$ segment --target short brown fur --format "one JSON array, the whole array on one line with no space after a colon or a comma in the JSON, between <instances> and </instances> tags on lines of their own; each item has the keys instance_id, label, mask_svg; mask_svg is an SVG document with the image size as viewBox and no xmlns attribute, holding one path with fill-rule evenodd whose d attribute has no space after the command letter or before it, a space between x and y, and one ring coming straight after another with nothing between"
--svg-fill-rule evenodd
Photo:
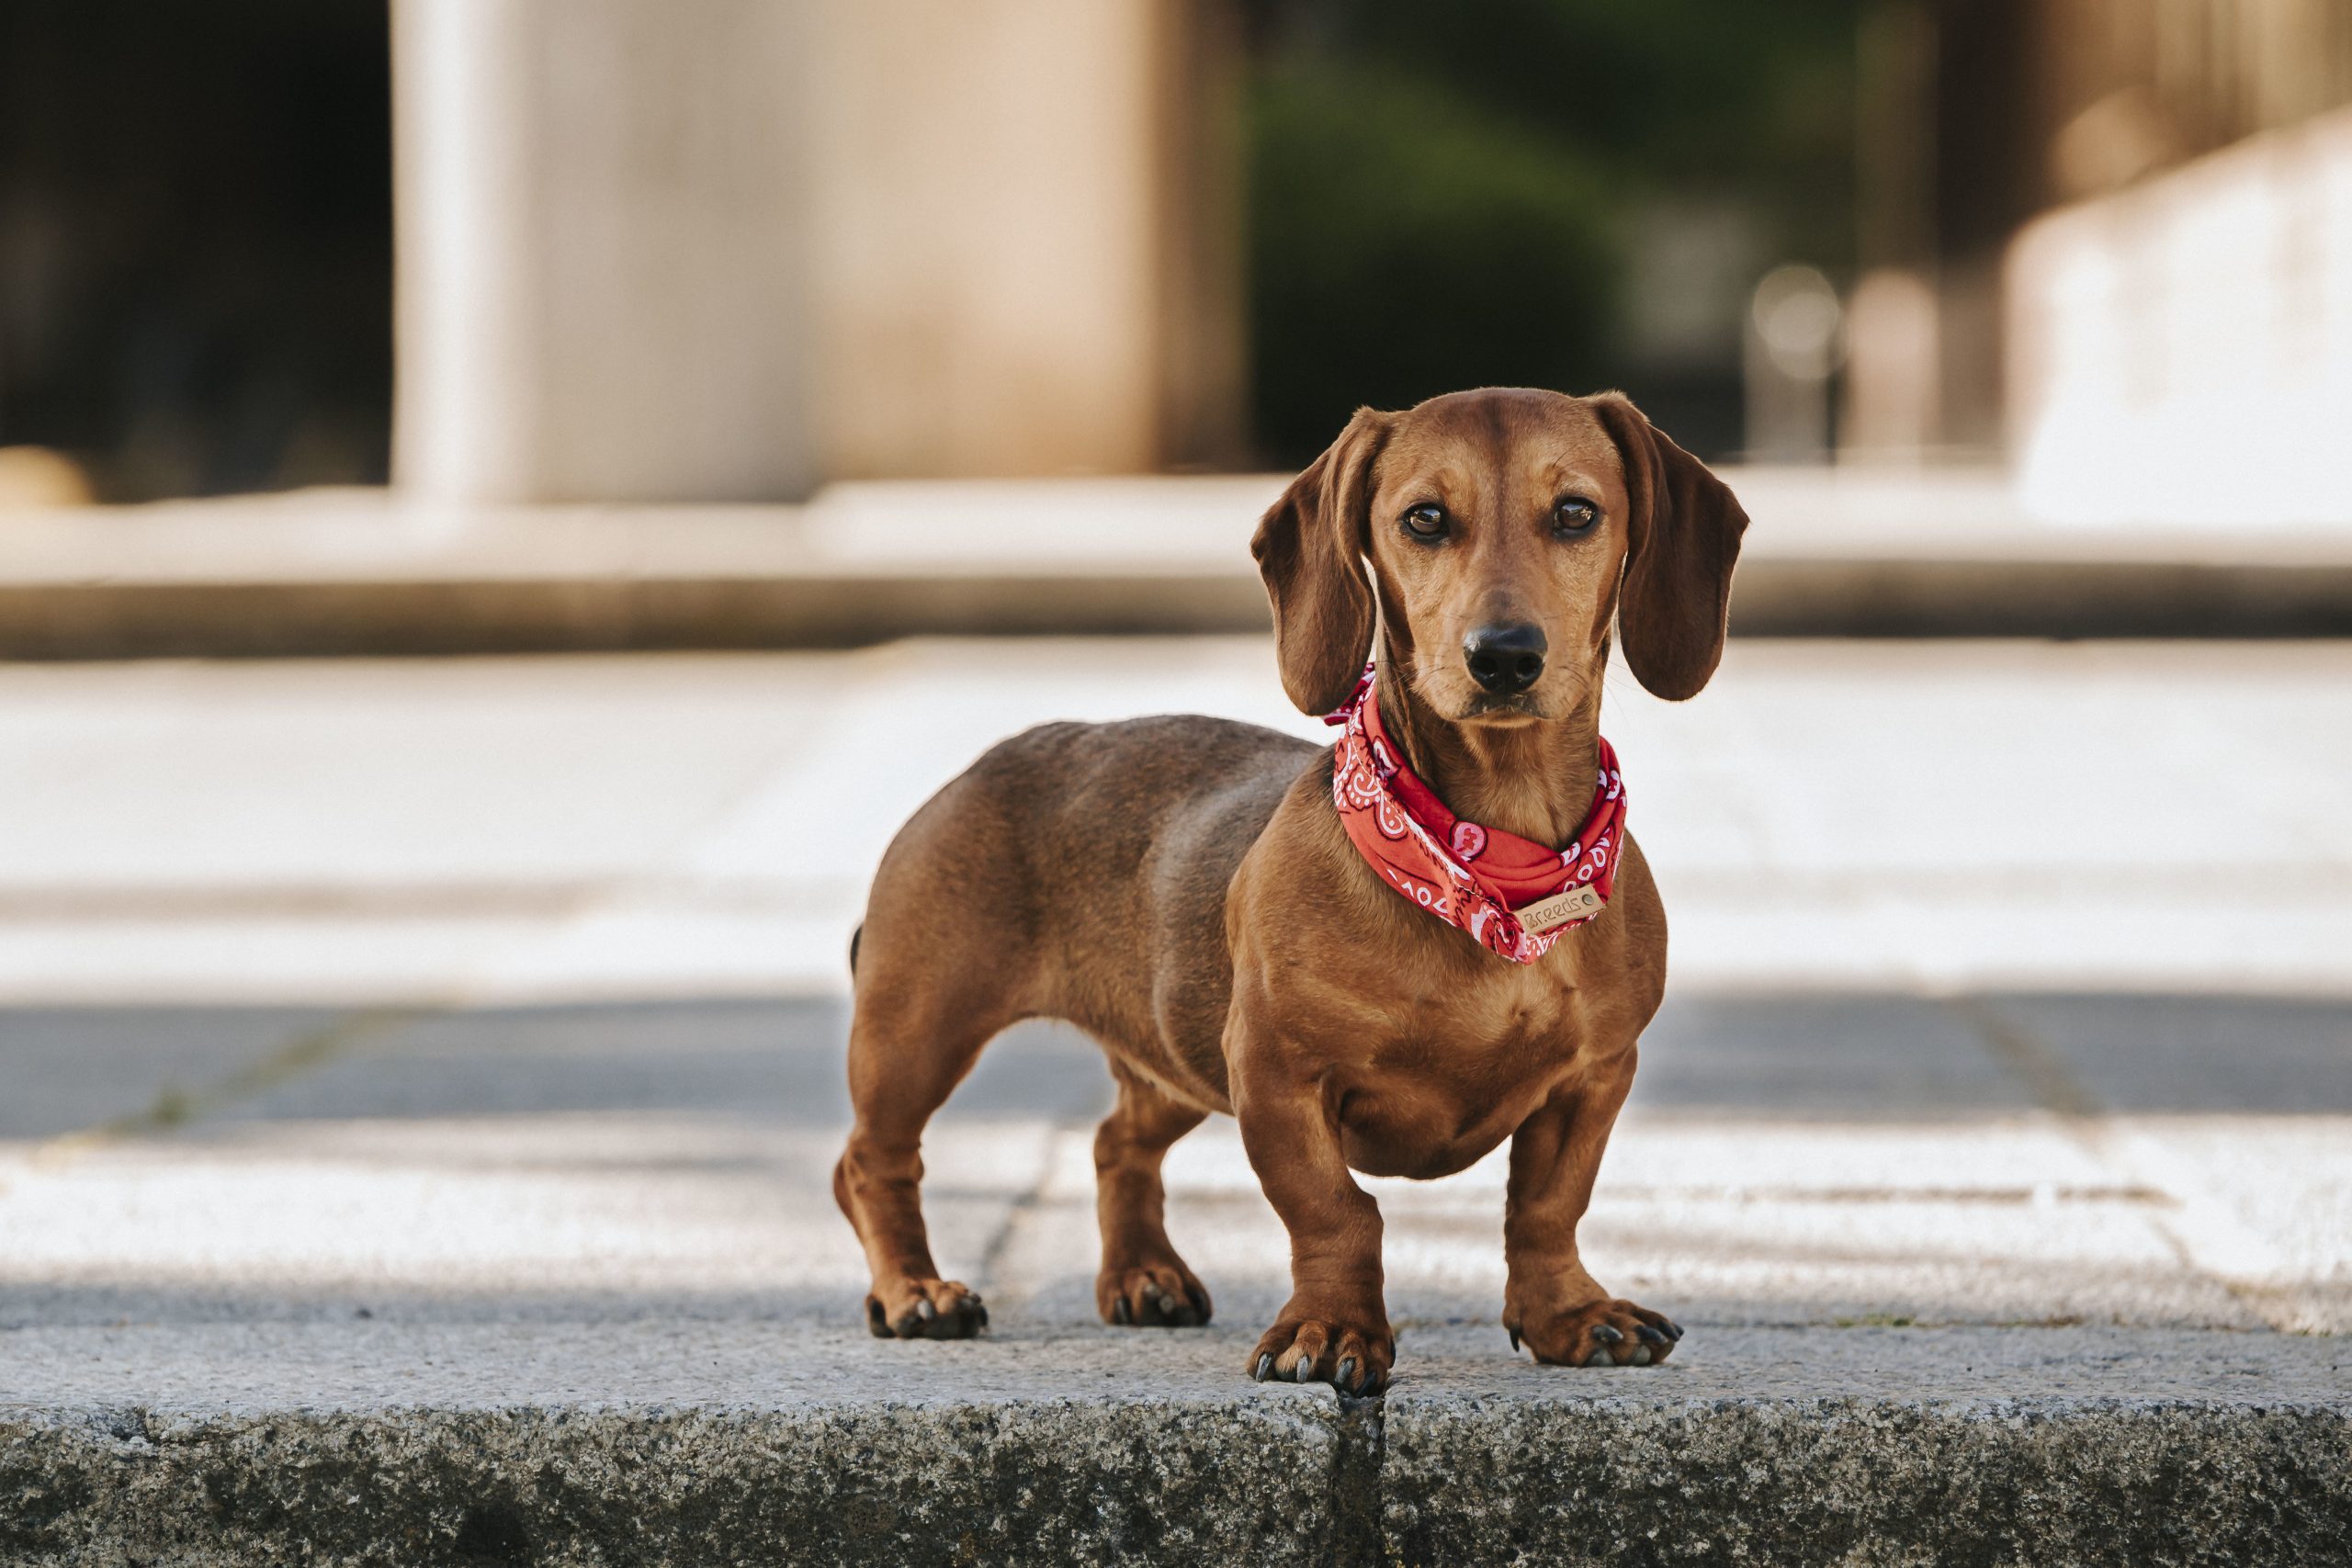
<instances>
[{"instance_id":1,"label":"short brown fur","mask_svg":"<svg viewBox=\"0 0 2352 1568\"><path fill-rule=\"evenodd\" d=\"M1103 1260L1096 1297L1106 1323L1179 1325L1206 1322L1212 1300L1164 1232L1159 1167L1167 1147L1215 1111L1234 1114L1263 1190L1291 1235L1293 1295L1249 1357L1250 1371L1371 1393L1385 1385L1396 1349L1383 1299L1380 1213L1351 1173L1431 1178L1460 1170L1510 1139L1504 1326L1542 1361L1584 1365L1663 1361L1681 1330L1600 1287L1580 1264L1576 1231L1666 976L1666 919L1645 863L1629 838L1608 908L1529 966L1500 959L1387 890L1347 840L1330 798L1329 749L1237 722L1183 716L1035 728L998 746L916 812L888 851L872 889L857 961L848 1071L856 1120L834 1184L872 1268L869 1324L881 1336L959 1337L988 1321L976 1292L937 1274L919 1204L922 1128L997 1031L1023 1017L1063 1018L1093 1034L1111 1057L1119 1100L1095 1141ZM1305 712L1340 704L1377 642L1379 707L1413 766L1459 815L1550 844L1573 838L1592 801L1601 681L1613 630L1644 685L1677 700L1702 688L1721 655L1731 572L1747 518L1726 488L1619 397L1492 389L1439 398L1398 414L1363 411L1265 516L1253 545L1272 601L1283 685ZM1549 650L1533 686L1499 698L1471 678L1462 650L1473 628L1507 620L1541 627ZM1443 506L1453 530L1436 545L1414 539L1398 519L1425 502ZM1553 525L1563 495L1594 502L1600 520L1574 536Z\"/></svg>"}]
</instances>

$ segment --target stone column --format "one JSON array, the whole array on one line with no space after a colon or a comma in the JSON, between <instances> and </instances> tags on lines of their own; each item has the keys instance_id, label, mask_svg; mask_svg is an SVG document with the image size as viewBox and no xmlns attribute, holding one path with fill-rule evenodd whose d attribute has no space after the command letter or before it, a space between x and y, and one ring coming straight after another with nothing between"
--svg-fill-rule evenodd
<instances>
[{"instance_id":1,"label":"stone column","mask_svg":"<svg viewBox=\"0 0 2352 1568\"><path fill-rule=\"evenodd\" d=\"M816 358L809 292L807 6L788 0L393 0L397 344L394 482L415 494L458 501L758 501L805 495L819 471L812 411Z\"/></svg>"},{"instance_id":2,"label":"stone column","mask_svg":"<svg viewBox=\"0 0 2352 1568\"><path fill-rule=\"evenodd\" d=\"M828 471L845 476L966 475L1126 471L1230 459L1238 448L1241 373L1234 26L1228 0L823 0L816 104L819 297L827 378L823 417Z\"/></svg>"},{"instance_id":3,"label":"stone column","mask_svg":"<svg viewBox=\"0 0 2352 1568\"><path fill-rule=\"evenodd\" d=\"M398 336L395 480L415 493L469 501L789 500L825 478L1122 472L1229 462L1239 450L1241 386L1233 10L1225 0L394 0Z\"/></svg>"}]
</instances>

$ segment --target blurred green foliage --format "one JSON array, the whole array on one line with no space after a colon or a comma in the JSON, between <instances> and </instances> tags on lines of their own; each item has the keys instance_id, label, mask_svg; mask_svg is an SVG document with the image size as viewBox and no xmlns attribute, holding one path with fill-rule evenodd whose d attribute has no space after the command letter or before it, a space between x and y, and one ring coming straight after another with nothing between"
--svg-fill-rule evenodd
<instances>
[{"instance_id":1,"label":"blurred green foliage","mask_svg":"<svg viewBox=\"0 0 2352 1568\"><path fill-rule=\"evenodd\" d=\"M1702 447L1736 444L1739 344L1729 331L1713 364L1679 368L1649 389L1625 311L1642 211L1664 201L1736 206L1748 217L1765 262L1803 258L1838 273L1850 262L1853 226L1853 55L1860 0L1259 0L1250 9L1249 264L1256 434L1266 459L1295 466L1318 452L1358 404L1397 407L1442 391L1481 384L1534 384L1580 392L1620 384L1662 415L1683 404L1683 432Z\"/></svg>"},{"instance_id":2,"label":"blurred green foliage","mask_svg":"<svg viewBox=\"0 0 2352 1568\"><path fill-rule=\"evenodd\" d=\"M1453 386L1485 383L1563 385L1598 359L1621 246L1607 229L1616 209L1592 160L1515 125L1423 76L1345 62L1277 69L1261 79L1254 98L1253 309L1261 438L1293 463L1321 448L1358 402L1396 408Z\"/></svg>"}]
</instances>

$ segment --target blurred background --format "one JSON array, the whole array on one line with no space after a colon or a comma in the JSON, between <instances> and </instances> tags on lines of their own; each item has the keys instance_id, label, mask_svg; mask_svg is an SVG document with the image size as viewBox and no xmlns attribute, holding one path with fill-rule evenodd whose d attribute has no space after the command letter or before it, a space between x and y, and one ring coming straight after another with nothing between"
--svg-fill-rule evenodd
<instances>
[{"instance_id":1,"label":"blurred background","mask_svg":"<svg viewBox=\"0 0 2352 1568\"><path fill-rule=\"evenodd\" d=\"M847 943L873 864L903 816L989 741L1034 721L1193 708L1322 735L1280 701L1248 538L1258 513L1351 413L1485 382L1625 391L1729 479L1753 516L1721 679L1679 709L1614 681L1606 720L1675 920L1675 979L1593 1220L1595 1265L1690 1321L2110 1321L2335 1332L2352 1299L2352 6L2317 0L0 0L0 1326L293 1314L773 1310L854 1314L859 1264L823 1193L841 1128ZM989 1058L944 1124L969 1156L940 1223L950 1268L1065 1325L1087 1316L1087 1129L1108 1085L1068 1034L1028 1029ZM1385 1194L1412 1313L1492 1316L1496 1171ZM1171 1206L1179 1236L1216 1230L1218 1299L1245 1315L1277 1298L1282 1243L1224 1122L1188 1141Z\"/></svg>"},{"instance_id":2,"label":"blurred background","mask_svg":"<svg viewBox=\"0 0 2352 1568\"><path fill-rule=\"evenodd\" d=\"M1486 0L1439 9L1388 0L1037 0L999 7L704 0L660 14L629 1L9 0L0 10L0 430L10 496L114 502L388 481L440 497L510 501L789 501L831 479L1295 468L1361 403L1395 407L1462 385L1623 386L1702 457L1797 463L2018 464L2045 512L2164 511L2178 440L2194 424L2299 484L2253 483L2225 503L2250 521L2346 516L2341 465L2306 460L2346 412L2352 19L2335 0L1808 0L1761 10L1677 1Z\"/></svg>"}]
</instances>

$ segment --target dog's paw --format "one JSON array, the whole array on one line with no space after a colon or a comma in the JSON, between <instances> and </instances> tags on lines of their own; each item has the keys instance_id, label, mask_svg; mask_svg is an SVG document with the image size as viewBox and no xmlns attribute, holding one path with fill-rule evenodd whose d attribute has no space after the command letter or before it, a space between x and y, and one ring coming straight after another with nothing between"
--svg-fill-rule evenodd
<instances>
[{"instance_id":1,"label":"dog's paw","mask_svg":"<svg viewBox=\"0 0 2352 1568\"><path fill-rule=\"evenodd\" d=\"M1122 1326L1198 1326L1209 1323L1213 1308L1208 1292L1182 1262L1171 1258L1163 1262L1123 1268L1104 1268L1096 1283L1098 1309L1105 1323Z\"/></svg>"},{"instance_id":2,"label":"dog's paw","mask_svg":"<svg viewBox=\"0 0 2352 1568\"><path fill-rule=\"evenodd\" d=\"M1361 1396L1378 1393L1386 1387L1395 1352L1394 1337L1383 1316L1354 1322L1341 1316L1296 1315L1288 1312L1263 1335L1250 1357L1249 1371L1256 1381L1328 1382L1343 1393Z\"/></svg>"},{"instance_id":3,"label":"dog's paw","mask_svg":"<svg viewBox=\"0 0 2352 1568\"><path fill-rule=\"evenodd\" d=\"M960 1281L903 1279L878 1290L865 1298L869 1331L876 1337L949 1339L973 1337L988 1325L989 1316L981 1298Z\"/></svg>"},{"instance_id":4,"label":"dog's paw","mask_svg":"<svg viewBox=\"0 0 2352 1568\"><path fill-rule=\"evenodd\" d=\"M1523 1342L1538 1362L1583 1367L1641 1366L1661 1363L1670 1355L1684 1331L1663 1314L1623 1300L1604 1298L1533 1322L1521 1322L1507 1314L1505 1325L1515 1349Z\"/></svg>"}]
</instances>

